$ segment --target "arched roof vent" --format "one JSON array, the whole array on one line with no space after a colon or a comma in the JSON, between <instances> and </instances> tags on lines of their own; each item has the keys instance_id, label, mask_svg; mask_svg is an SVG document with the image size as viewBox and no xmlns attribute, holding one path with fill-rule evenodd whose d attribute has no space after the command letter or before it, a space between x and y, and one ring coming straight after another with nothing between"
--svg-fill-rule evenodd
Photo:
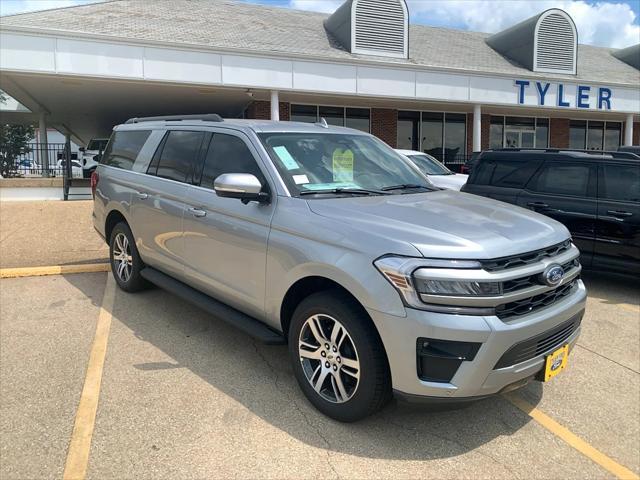
<instances>
[{"instance_id":1,"label":"arched roof vent","mask_svg":"<svg viewBox=\"0 0 640 480\"><path fill-rule=\"evenodd\" d=\"M559 9L550 9L526 20L508 29L493 35L487 39L487 43L498 52L528 68L533 71L554 73L577 74L577 59L578 37L574 22L567 13Z\"/></svg>"},{"instance_id":2,"label":"arched roof vent","mask_svg":"<svg viewBox=\"0 0 640 480\"><path fill-rule=\"evenodd\" d=\"M640 70L640 44L636 44L629 47L612 52L612 55L622 61L633 67L637 70Z\"/></svg>"},{"instance_id":3,"label":"arched roof vent","mask_svg":"<svg viewBox=\"0 0 640 480\"><path fill-rule=\"evenodd\" d=\"M404 58L408 57L409 12L405 0L348 0L325 21L325 28L347 49L353 53Z\"/></svg>"}]
</instances>

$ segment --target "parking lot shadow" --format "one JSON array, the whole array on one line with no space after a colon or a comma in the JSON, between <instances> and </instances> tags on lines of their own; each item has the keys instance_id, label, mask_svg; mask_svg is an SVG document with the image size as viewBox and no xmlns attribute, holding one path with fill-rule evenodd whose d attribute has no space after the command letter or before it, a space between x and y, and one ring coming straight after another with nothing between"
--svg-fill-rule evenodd
<instances>
[{"instance_id":1,"label":"parking lot shadow","mask_svg":"<svg viewBox=\"0 0 640 480\"><path fill-rule=\"evenodd\" d=\"M582 278L591 298L597 298L600 302L611 305L624 304L629 304L640 305L640 279L631 276L619 275L610 273L591 271L583 271Z\"/></svg>"},{"instance_id":2,"label":"parking lot shadow","mask_svg":"<svg viewBox=\"0 0 640 480\"><path fill-rule=\"evenodd\" d=\"M167 371L188 369L216 389L234 399L255 415L299 441L311 446L368 458L408 460L423 460L454 457L470 451L499 437L512 435L529 422L530 418L500 396L474 403L459 409L438 410L410 406L393 402L377 415L353 424L341 424L322 415L310 405L299 389L290 366L287 347L262 345L218 319L214 318L172 295L157 289L129 295L118 290L113 311L113 322L120 322L139 339L152 345L172 359L160 362L155 358L145 362L136 361L124 366L130 375L138 375L141 382L154 382L157 374L166 382ZM542 395L542 385L536 382L526 386L528 401L537 405ZM68 276L68 281L74 282L81 291L84 287L79 276ZM117 349L112 331L108 353ZM103 383L118 382L118 378L109 378L106 371ZM210 400L199 397L196 402L215 401L213 394ZM237 412L228 411L222 415L237 416ZM122 408L127 408L127 402L122 401ZM184 388L177 384L176 391ZM125 417L137 415L129 413Z\"/></svg>"}]
</instances>

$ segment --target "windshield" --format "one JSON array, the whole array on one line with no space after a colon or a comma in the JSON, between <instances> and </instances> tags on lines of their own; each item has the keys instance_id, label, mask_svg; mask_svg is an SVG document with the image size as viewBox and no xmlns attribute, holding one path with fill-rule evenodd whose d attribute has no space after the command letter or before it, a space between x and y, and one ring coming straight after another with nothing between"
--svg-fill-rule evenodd
<instances>
[{"instance_id":1,"label":"windshield","mask_svg":"<svg viewBox=\"0 0 640 480\"><path fill-rule=\"evenodd\" d=\"M421 173L385 144L371 136L328 133L259 133L260 138L292 194L312 194L318 192L347 194L352 193L380 194L417 193L433 189L432 185Z\"/></svg>"},{"instance_id":2,"label":"windshield","mask_svg":"<svg viewBox=\"0 0 640 480\"><path fill-rule=\"evenodd\" d=\"M415 155L410 155L408 156L420 170L424 173L428 175L449 175L454 174L438 161L430 157L425 154L417 154Z\"/></svg>"},{"instance_id":3,"label":"windshield","mask_svg":"<svg viewBox=\"0 0 640 480\"><path fill-rule=\"evenodd\" d=\"M87 150L92 151L104 151L105 148L108 141L108 139L95 139L90 141L87 147Z\"/></svg>"}]
</instances>

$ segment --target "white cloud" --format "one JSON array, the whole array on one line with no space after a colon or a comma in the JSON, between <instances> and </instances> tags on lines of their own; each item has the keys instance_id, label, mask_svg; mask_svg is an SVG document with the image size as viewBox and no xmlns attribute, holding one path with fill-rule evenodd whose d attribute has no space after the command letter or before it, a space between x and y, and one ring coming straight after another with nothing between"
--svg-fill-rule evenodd
<instances>
[{"instance_id":1,"label":"white cloud","mask_svg":"<svg viewBox=\"0 0 640 480\"><path fill-rule=\"evenodd\" d=\"M568 12L576 23L580 43L619 48L640 43L640 26L636 22L636 15L628 3L620 2L615 3L605 2L588 3L583 0L547 0L525 1L501 0L407 0L413 22L427 25L444 26L491 33L497 32L550 8L560 8ZM292 8L325 12L332 12L341 4L342 0L289 0L289 4Z\"/></svg>"}]
</instances>

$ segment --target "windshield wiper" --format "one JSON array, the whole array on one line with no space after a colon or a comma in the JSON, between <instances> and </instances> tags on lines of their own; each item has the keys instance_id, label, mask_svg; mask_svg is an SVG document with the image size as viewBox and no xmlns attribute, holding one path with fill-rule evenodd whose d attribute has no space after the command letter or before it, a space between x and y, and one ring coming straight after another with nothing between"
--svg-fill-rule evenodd
<instances>
[{"instance_id":1,"label":"windshield wiper","mask_svg":"<svg viewBox=\"0 0 640 480\"><path fill-rule=\"evenodd\" d=\"M300 192L300 195L325 194L344 194L367 195L389 195L385 191L379 190L370 189L354 188L332 188L334 189L312 190L308 190Z\"/></svg>"},{"instance_id":2,"label":"windshield wiper","mask_svg":"<svg viewBox=\"0 0 640 480\"><path fill-rule=\"evenodd\" d=\"M398 185L387 186L382 188L381 187L381 191L387 191L403 189L418 189L418 188L430 190L432 189L428 186L416 184L400 184Z\"/></svg>"}]
</instances>

